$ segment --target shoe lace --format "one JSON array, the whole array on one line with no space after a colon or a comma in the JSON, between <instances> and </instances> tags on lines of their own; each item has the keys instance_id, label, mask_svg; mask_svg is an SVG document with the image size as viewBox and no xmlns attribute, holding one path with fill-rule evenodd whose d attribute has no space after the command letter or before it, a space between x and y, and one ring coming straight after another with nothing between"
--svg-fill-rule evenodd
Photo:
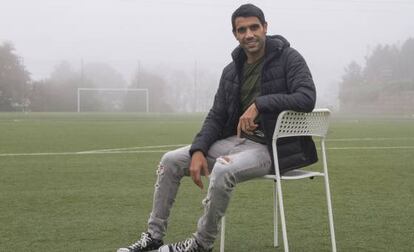
<instances>
[{"instance_id":1,"label":"shoe lace","mask_svg":"<svg viewBox=\"0 0 414 252\"><path fill-rule=\"evenodd\" d=\"M198 252L199 246L195 239L193 238L189 238L185 240L177 243L175 244L174 249L175 252Z\"/></svg>"},{"instance_id":2,"label":"shoe lace","mask_svg":"<svg viewBox=\"0 0 414 252\"><path fill-rule=\"evenodd\" d=\"M141 234L141 238L134 243L129 246L130 249L144 248L147 247L148 243L152 240L149 234L145 232Z\"/></svg>"}]
</instances>

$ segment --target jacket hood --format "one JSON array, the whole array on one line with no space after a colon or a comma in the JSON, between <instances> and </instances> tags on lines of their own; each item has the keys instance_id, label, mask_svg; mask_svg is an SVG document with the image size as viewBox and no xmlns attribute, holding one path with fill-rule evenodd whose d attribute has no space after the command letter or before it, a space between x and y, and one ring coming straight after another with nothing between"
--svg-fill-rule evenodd
<instances>
[{"instance_id":1,"label":"jacket hood","mask_svg":"<svg viewBox=\"0 0 414 252\"><path fill-rule=\"evenodd\" d=\"M280 35L272 35L266 37L266 49L275 49L273 48L283 49L291 46L288 40L282 36Z\"/></svg>"},{"instance_id":2,"label":"jacket hood","mask_svg":"<svg viewBox=\"0 0 414 252\"><path fill-rule=\"evenodd\" d=\"M275 56L280 55L280 54L285 48L290 47L290 43L287 39L280 35L269 35L271 36L266 36L265 51L265 58L272 58ZM239 44L233 51L231 55L236 65L240 65L239 63L243 62L245 61L247 57L243 49Z\"/></svg>"},{"instance_id":3,"label":"jacket hood","mask_svg":"<svg viewBox=\"0 0 414 252\"><path fill-rule=\"evenodd\" d=\"M266 36L265 52L265 56L273 53L277 51L281 52L284 48L290 47L290 43L287 39L280 35L269 35L271 36ZM240 60L244 61L246 58L245 51L244 53L243 47L242 49L240 45L234 49L232 53L232 57L235 62L240 62Z\"/></svg>"}]
</instances>

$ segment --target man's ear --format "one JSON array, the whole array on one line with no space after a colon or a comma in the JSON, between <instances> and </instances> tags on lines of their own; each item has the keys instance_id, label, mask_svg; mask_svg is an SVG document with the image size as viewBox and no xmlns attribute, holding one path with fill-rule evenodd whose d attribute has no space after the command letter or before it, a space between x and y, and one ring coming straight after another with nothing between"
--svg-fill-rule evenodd
<instances>
[{"instance_id":1,"label":"man's ear","mask_svg":"<svg viewBox=\"0 0 414 252\"><path fill-rule=\"evenodd\" d=\"M265 34L267 33L267 22L264 22L263 26Z\"/></svg>"},{"instance_id":2,"label":"man's ear","mask_svg":"<svg viewBox=\"0 0 414 252\"><path fill-rule=\"evenodd\" d=\"M237 39L236 32L236 30L233 30L232 32L235 38Z\"/></svg>"}]
</instances>

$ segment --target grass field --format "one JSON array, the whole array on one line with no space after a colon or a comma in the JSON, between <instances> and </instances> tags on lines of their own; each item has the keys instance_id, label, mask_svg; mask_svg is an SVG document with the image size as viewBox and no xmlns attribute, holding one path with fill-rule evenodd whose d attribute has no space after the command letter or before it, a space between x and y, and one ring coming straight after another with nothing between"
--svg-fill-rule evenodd
<instances>
[{"instance_id":1,"label":"grass field","mask_svg":"<svg viewBox=\"0 0 414 252\"><path fill-rule=\"evenodd\" d=\"M202 122L202 115L82 114L35 113L29 114L4 114L0 118L0 251L112 251L135 240L140 232L144 231L152 203L153 185L156 179L155 170L162 153L179 145L190 143ZM333 119L327 144L338 251L414 251L414 119L363 119L353 120L349 119ZM272 182L250 181L237 186L227 214L226 251L275 251L272 247ZM330 251L330 244L322 178L308 181L288 181L283 184L289 239L291 251ZM182 183L176 203L173 209L166 242L184 239L194 232L197 220L202 212L201 201L206 193L193 185L190 179L185 178Z\"/></svg>"}]
</instances>

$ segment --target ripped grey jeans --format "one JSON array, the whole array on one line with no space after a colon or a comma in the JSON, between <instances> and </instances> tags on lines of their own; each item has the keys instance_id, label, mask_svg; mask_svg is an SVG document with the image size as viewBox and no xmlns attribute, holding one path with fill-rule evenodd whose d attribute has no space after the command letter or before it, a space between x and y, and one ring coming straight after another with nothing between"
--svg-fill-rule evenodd
<instances>
[{"instance_id":1,"label":"ripped grey jeans","mask_svg":"<svg viewBox=\"0 0 414 252\"><path fill-rule=\"evenodd\" d=\"M215 142L211 147L207 156L207 160L210 171L210 178L207 196L203 201L204 207L204 215L199 219L197 230L193 235L204 248L212 248L215 239L219 230L221 217L224 215L230 200L232 192L236 184L245 181L271 173L272 170L271 159L266 145L260 144L244 138L240 138L234 136ZM155 239L162 239L166 232L168 218L180 184L180 180L185 176L189 176L189 167L191 160L189 153L190 146L186 146L166 153L162 158L157 172L158 176L155 186L153 204L153 208L148 221L148 230Z\"/></svg>"}]
</instances>

